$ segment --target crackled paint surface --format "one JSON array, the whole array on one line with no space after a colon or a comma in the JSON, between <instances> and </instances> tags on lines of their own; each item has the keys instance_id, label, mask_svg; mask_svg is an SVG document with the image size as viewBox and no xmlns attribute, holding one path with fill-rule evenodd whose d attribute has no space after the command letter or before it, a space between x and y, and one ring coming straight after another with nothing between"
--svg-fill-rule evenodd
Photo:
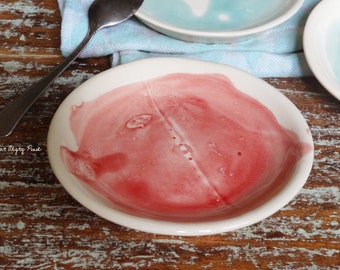
<instances>
[{"instance_id":1,"label":"crackled paint surface","mask_svg":"<svg viewBox=\"0 0 340 270\"><path fill-rule=\"evenodd\" d=\"M72 173L120 207L135 214L174 219L203 219L225 215L234 216L256 206L273 195L287 180L296 163L309 147L300 142L297 135L281 127L271 112L259 102L237 90L225 75L207 74L198 75L181 73L168 75L115 89L94 100L74 107L70 119L71 128L80 147L76 153L62 146L61 152L66 165Z\"/></svg>"}]
</instances>

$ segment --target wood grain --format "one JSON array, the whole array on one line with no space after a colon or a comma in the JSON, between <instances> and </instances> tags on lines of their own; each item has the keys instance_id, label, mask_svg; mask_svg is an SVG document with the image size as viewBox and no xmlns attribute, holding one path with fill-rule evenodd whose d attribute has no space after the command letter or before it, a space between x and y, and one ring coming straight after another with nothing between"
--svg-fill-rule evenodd
<instances>
[{"instance_id":1,"label":"wood grain","mask_svg":"<svg viewBox=\"0 0 340 270\"><path fill-rule=\"evenodd\" d=\"M299 108L310 126L315 144L315 160L312 172L306 184L296 198L280 211L260 223L233 232L203 237L175 237L149 234L122 227L102 219L78 204L59 184L50 167L46 151L46 138L50 121L59 104L77 86L90 77L110 67L109 57L93 59L78 60L59 78L31 109L11 136L0 140L0 269L340 269L339 212L340 138L340 104L313 78L275 78L266 81L277 88ZM60 16L56 0L0 0L0 108L30 85L40 78L63 59L59 52L60 38Z\"/></svg>"}]
</instances>

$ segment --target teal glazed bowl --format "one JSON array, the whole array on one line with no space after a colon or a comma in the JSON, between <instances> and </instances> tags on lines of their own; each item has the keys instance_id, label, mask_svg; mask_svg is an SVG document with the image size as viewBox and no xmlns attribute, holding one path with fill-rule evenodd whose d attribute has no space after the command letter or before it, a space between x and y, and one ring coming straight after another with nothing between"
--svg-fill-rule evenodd
<instances>
[{"instance_id":1,"label":"teal glazed bowl","mask_svg":"<svg viewBox=\"0 0 340 270\"><path fill-rule=\"evenodd\" d=\"M150 27L164 34L174 38L191 42L216 43L225 43L239 41L260 33L276 26L284 22L294 15L299 9L303 3L303 0L254 0L250 1L246 0L231 1L217 0L181 0L165 1L161 3L157 0L146 0L136 15L141 21Z\"/></svg>"}]
</instances>

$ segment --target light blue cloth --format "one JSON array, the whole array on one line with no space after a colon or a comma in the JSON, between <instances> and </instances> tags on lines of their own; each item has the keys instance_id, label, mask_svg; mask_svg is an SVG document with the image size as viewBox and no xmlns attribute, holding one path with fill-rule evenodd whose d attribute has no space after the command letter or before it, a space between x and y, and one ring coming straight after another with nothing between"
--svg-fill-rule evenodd
<instances>
[{"instance_id":1,"label":"light blue cloth","mask_svg":"<svg viewBox=\"0 0 340 270\"><path fill-rule=\"evenodd\" d=\"M305 22L310 12L321 0L305 0L301 9L288 21L255 37L245 41L229 44L206 44L185 42L168 37L149 28L135 18L129 20L116 26L102 30L97 34L80 56L84 58L112 55L112 66L150 57L169 56L198 59L227 64L244 70L258 77L293 77L308 76L312 74L307 65L303 52L302 39ZM67 56L79 44L85 35L88 26L87 11L93 0L58 0L62 16L61 45L62 55Z\"/></svg>"}]
</instances>

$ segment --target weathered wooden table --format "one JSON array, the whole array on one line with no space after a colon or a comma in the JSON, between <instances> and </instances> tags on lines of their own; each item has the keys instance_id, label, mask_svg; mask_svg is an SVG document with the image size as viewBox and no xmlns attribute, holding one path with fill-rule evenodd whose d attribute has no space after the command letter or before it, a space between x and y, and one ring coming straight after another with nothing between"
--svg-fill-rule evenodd
<instances>
[{"instance_id":1,"label":"weathered wooden table","mask_svg":"<svg viewBox=\"0 0 340 270\"><path fill-rule=\"evenodd\" d=\"M46 138L50 121L59 104L75 87L90 77L111 67L109 58L79 60L70 67L35 104L10 137L0 139L0 269L280 269L340 269L339 211L340 157L340 103L334 98L313 78L275 78L267 80L295 103L302 112L310 126L315 142L315 160L312 172L307 183L296 198L280 211L262 222L237 231L205 237L174 237L150 234L127 229L100 218L77 203L60 185L50 168L46 150ZM60 40L60 17L56 0L0 0L0 109L9 101L63 60L59 50Z\"/></svg>"}]
</instances>

